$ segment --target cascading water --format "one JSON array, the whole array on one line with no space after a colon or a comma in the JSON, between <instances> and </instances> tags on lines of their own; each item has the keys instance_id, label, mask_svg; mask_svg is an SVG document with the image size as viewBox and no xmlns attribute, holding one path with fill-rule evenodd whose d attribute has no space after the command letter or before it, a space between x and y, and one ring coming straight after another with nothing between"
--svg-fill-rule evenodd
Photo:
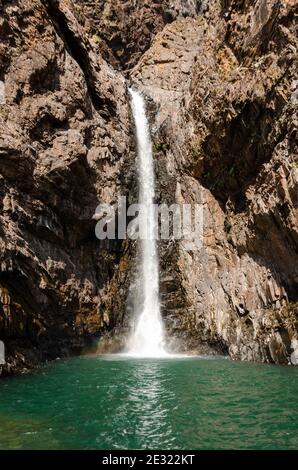
<instances>
[{"instance_id":1,"label":"cascading water","mask_svg":"<svg viewBox=\"0 0 298 470\"><path fill-rule=\"evenodd\" d=\"M159 271L157 247L155 236L157 222L154 216L154 171L152 149L152 145L144 100L141 94L131 89L130 90L132 109L136 130L138 157L139 197L139 202L145 210L141 219L143 231L146 235L141 237L140 244L140 284L142 291L141 295L143 300L141 311L137 319L136 326L129 339L127 354L140 357L161 357L167 355L164 345L164 331L160 312L159 293Z\"/></svg>"}]
</instances>

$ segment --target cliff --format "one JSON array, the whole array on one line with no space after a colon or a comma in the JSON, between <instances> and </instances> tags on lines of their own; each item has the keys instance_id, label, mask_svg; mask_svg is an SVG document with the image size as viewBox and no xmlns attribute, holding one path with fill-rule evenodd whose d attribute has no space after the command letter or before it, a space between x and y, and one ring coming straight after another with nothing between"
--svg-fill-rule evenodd
<instances>
[{"instance_id":1,"label":"cliff","mask_svg":"<svg viewBox=\"0 0 298 470\"><path fill-rule=\"evenodd\" d=\"M131 158L131 135L125 79L107 64L87 36L74 14L73 5L68 2L42 2L38 1L1 2L1 82L5 91L0 111L1 231L1 292L0 335L5 343L11 368L29 367L39 362L72 352L77 353L104 329L109 327L104 305L108 285L118 268L122 247L117 241L100 245L94 234L93 214L100 201L113 202L121 188L126 186L124 167Z\"/></svg>"},{"instance_id":2,"label":"cliff","mask_svg":"<svg viewBox=\"0 0 298 470\"><path fill-rule=\"evenodd\" d=\"M62 355L79 353L96 345L101 336L113 349L118 347L129 328L129 290L134 270L135 244L119 240L101 242L95 238L93 214L100 201L117 205L118 195L127 195L133 201L136 196L135 153L127 90L128 81L143 90L148 99L154 139L158 202L202 202L204 209L204 236L202 250L186 251L182 243L160 243L161 286L163 314L170 340L184 350L224 352L237 359L286 363L298 345L297 326L298 276L298 206L297 106L298 102L297 61L297 2L265 0L155 1L142 1L19 0L0 2L0 204L1 210L0 337L5 343L10 370L19 370Z\"/></svg>"}]
</instances>

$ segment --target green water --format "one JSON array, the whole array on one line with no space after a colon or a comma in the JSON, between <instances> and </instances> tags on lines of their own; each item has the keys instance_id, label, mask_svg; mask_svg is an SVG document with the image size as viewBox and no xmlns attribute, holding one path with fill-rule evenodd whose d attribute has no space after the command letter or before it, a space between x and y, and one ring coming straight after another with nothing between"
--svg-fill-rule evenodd
<instances>
[{"instance_id":1,"label":"green water","mask_svg":"<svg viewBox=\"0 0 298 470\"><path fill-rule=\"evenodd\" d=\"M23 376L0 381L0 449L294 449L298 447L298 369L285 366L275 366L233 362L226 359L137 360L118 358L81 357L65 361L57 361L38 372Z\"/></svg>"}]
</instances>

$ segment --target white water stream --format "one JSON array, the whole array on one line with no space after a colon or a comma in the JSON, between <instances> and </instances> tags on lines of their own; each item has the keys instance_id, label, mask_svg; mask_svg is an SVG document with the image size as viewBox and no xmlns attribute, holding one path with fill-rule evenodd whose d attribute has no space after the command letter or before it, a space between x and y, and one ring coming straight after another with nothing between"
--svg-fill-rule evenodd
<instances>
[{"instance_id":1,"label":"white water stream","mask_svg":"<svg viewBox=\"0 0 298 470\"><path fill-rule=\"evenodd\" d=\"M140 243L140 280L142 304L141 310L136 320L136 324L129 339L127 354L132 356L143 357L162 357L167 355L164 345L165 341L163 324L160 311L159 292L159 269L157 245L154 235L157 228L153 208L155 190L153 156L151 139L148 121L146 115L145 102L141 94L134 90L130 89L132 111L135 123L138 157L139 199L139 203L145 208L144 215L141 219L141 224L146 224L143 232L147 235L141 238Z\"/></svg>"}]
</instances>

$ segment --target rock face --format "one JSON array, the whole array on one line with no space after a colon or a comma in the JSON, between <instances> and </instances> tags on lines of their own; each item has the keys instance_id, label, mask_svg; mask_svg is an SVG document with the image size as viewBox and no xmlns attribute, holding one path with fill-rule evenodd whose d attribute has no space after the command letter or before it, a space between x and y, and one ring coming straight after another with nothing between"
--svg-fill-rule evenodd
<instances>
[{"instance_id":1,"label":"rock face","mask_svg":"<svg viewBox=\"0 0 298 470\"><path fill-rule=\"evenodd\" d=\"M156 104L159 111L154 119L158 174L162 175L160 179L160 198L179 203L203 200L204 214L204 242L201 250L186 253L180 243L174 247L164 247L162 257L165 282L163 297L164 312L170 330L182 338L188 330L191 344L206 342L222 349L236 359L286 362L296 347L298 286L297 269L298 214L297 101L297 26L294 19L297 14L297 2L251 2L209 2L204 13L197 18L177 21L166 27L133 71L134 80Z\"/></svg>"},{"instance_id":2,"label":"rock face","mask_svg":"<svg viewBox=\"0 0 298 470\"><path fill-rule=\"evenodd\" d=\"M118 348L121 336L113 343L111 335L127 333L129 325L128 292L134 269L134 244L119 240L99 242L95 236L93 214L99 202L117 204L118 195L128 195L132 201L136 195L134 140L127 94L127 78L147 94L155 146L158 202L203 204L203 247L199 250L186 250L182 242L160 243L163 314L171 342L181 349L221 351L236 359L277 362L297 361L298 242L297 69L297 2L293 0L209 1L142 1L18 0L14 2L0 2L0 174L0 339L4 341L11 370L18 370L61 355L80 352L102 336L110 348Z\"/></svg>"},{"instance_id":3,"label":"rock face","mask_svg":"<svg viewBox=\"0 0 298 470\"><path fill-rule=\"evenodd\" d=\"M173 21L178 18L188 16L195 16L198 9L198 2L195 0L148 0L144 2L143 0L88 0L84 2L80 0L73 0L79 13L79 18L91 40L96 43L98 48L106 59L116 68L126 71L132 68L138 61L142 55L148 48L157 32L161 31L166 24Z\"/></svg>"},{"instance_id":4,"label":"rock face","mask_svg":"<svg viewBox=\"0 0 298 470\"><path fill-rule=\"evenodd\" d=\"M124 162L126 167L131 158L131 136L125 79L109 66L93 48L73 13L72 4L67 2L42 2L36 1L5 2L1 7L1 44L0 48L1 80L5 94L0 110L0 190L1 218L0 337L5 342L7 355L12 368L26 367L45 359L57 357L70 351L79 352L88 340L98 337L102 330L109 329L113 319L107 316L107 291L119 264L122 251L122 242L101 243L95 238L93 214L100 201L115 203L118 194L125 193Z\"/></svg>"}]
</instances>

